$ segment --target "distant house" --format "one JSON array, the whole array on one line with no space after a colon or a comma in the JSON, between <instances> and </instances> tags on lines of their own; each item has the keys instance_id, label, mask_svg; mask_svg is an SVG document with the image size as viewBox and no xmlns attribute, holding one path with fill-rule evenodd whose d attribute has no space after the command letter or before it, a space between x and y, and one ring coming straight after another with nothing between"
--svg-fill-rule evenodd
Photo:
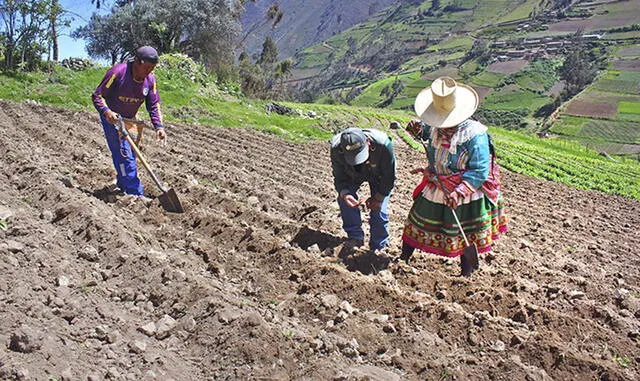
<instances>
[{"instance_id":1,"label":"distant house","mask_svg":"<svg viewBox=\"0 0 640 381\"><path fill-rule=\"evenodd\" d=\"M591 34L587 35L583 35L581 38L588 41L597 40L601 39L604 35L596 34Z\"/></svg>"}]
</instances>

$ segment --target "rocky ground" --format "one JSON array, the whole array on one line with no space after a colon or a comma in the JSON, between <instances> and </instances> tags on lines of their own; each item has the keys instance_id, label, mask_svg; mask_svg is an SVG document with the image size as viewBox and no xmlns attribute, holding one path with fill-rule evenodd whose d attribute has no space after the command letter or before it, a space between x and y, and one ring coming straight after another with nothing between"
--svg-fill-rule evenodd
<instances>
[{"instance_id":1,"label":"rocky ground","mask_svg":"<svg viewBox=\"0 0 640 381\"><path fill-rule=\"evenodd\" d=\"M343 245L326 144L319 142L297 145L253 131L171 123L168 147L149 144L145 153L162 180L175 188L187 212L167 215L158 205L107 192L115 172L95 113L0 102L0 343L0 380L601 380L637 380L640 357L640 320L639 201L577 189L504 172L504 187L511 227L490 255L482 255L481 268L470 281L460 277L457 262L420 253L411 266L390 265L364 251L349 252ZM422 164L423 157L395 139L398 161L398 184L392 199L392 253L398 255L402 225L411 204L411 192L418 179L408 171ZM159 195L146 172L142 177L150 197Z\"/></svg>"}]
</instances>

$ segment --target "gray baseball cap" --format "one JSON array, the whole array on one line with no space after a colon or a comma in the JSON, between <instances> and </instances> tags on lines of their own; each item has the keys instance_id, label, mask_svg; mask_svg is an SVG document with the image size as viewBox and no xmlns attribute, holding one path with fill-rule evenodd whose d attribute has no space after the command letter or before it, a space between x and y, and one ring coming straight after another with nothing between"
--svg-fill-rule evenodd
<instances>
[{"instance_id":1,"label":"gray baseball cap","mask_svg":"<svg viewBox=\"0 0 640 381\"><path fill-rule=\"evenodd\" d=\"M353 127L345 130L341 133L340 144L346 163L353 166L364 163L369 158L369 150L367 144L367 139L364 133L360 128Z\"/></svg>"},{"instance_id":2,"label":"gray baseball cap","mask_svg":"<svg viewBox=\"0 0 640 381\"><path fill-rule=\"evenodd\" d=\"M135 49L135 57L142 61L157 64L159 59L156 49L150 46L142 46Z\"/></svg>"}]
</instances>

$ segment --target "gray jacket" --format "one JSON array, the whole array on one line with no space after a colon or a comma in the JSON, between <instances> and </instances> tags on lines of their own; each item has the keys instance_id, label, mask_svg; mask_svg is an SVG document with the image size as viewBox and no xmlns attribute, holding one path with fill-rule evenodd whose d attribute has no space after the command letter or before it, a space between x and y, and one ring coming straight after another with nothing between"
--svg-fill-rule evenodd
<instances>
[{"instance_id":1,"label":"gray jacket","mask_svg":"<svg viewBox=\"0 0 640 381\"><path fill-rule=\"evenodd\" d=\"M331 141L331 158L335 189L341 196L349 192L349 188L357 188L365 181L372 185L377 191L377 195L372 195L379 201L381 201L390 194L395 184L396 174L395 161L395 157L391 140L384 132L376 129L363 129L362 131L370 142L369 153L369 159L364 163L357 166L352 166L347 164L341 151L340 144L340 133L335 135Z\"/></svg>"}]
</instances>

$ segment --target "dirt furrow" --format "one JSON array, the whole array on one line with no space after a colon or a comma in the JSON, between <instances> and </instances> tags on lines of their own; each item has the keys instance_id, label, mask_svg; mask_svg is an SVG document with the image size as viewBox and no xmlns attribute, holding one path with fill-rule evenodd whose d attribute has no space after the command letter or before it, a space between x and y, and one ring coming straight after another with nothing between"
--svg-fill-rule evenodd
<instances>
[{"instance_id":1,"label":"dirt furrow","mask_svg":"<svg viewBox=\"0 0 640 381\"><path fill-rule=\"evenodd\" d=\"M166 215L156 203L144 204L126 197L97 198L113 172L96 116L92 114L2 102L0 106L0 144L7 147L0 176L0 206L13 211L8 230L0 230L0 271L10 276L17 287L2 279L0 338L8 342L26 324L25 338L42 345L25 354L11 348L3 353L0 376L11 379L26 369L38 380L70 373L80 379L94 373L105 379L282 379L333 380L363 365L377 376L410 380L469 379L633 379L637 373L640 297L635 231L640 222L638 201L578 190L505 172L505 195L513 224L491 255L484 255L480 271L471 281L459 279L456 262L419 253L411 266L386 266L364 250L352 253L343 250L326 142L296 145L253 131L185 125L171 126L169 150L151 144L146 150L159 174L178 191L188 213L181 215ZM398 184L392 199L392 252L398 252L402 223L411 204L410 192L419 179L407 172L422 164L423 155L397 144ZM140 328L154 322L154 334Z\"/></svg>"}]
</instances>

